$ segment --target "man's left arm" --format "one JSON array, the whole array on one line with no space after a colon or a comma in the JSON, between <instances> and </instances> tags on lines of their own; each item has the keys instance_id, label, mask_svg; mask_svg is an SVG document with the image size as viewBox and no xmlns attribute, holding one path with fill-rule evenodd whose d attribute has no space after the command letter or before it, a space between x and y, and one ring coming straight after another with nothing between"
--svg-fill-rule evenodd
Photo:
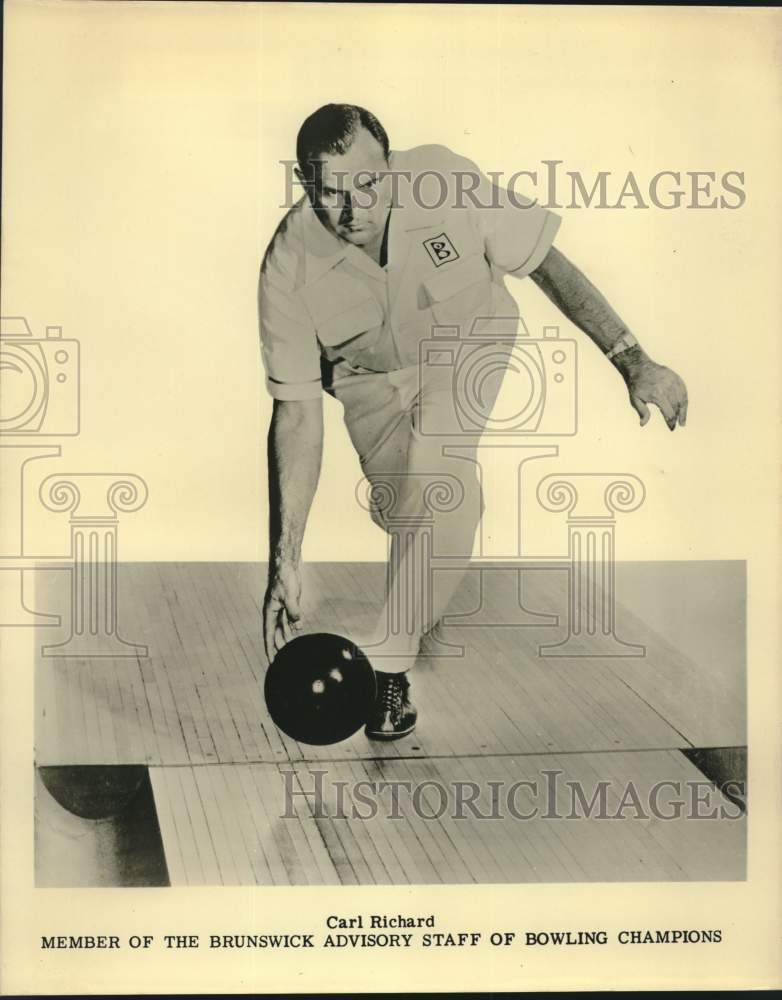
<instances>
[{"instance_id":1,"label":"man's left arm","mask_svg":"<svg viewBox=\"0 0 782 1000\"><path fill-rule=\"evenodd\" d=\"M647 355L637 342L614 353L614 349L623 347L625 337L631 333L604 297L591 283L562 253L552 246L543 261L530 275L533 280L566 317L584 332L606 354L611 354L611 361L620 372L626 383L631 403L639 414L641 427L647 423L650 416L647 404L658 405L671 431L678 423L685 426L687 413L687 391L683 380L672 370L656 363Z\"/></svg>"}]
</instances>

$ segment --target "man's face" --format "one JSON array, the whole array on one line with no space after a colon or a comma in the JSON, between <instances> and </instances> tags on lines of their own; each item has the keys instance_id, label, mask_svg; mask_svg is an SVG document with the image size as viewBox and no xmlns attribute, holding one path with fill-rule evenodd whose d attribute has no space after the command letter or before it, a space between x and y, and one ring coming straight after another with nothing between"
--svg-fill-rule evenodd
<instances>
[{"instance_id":1,"label":"man's face","mask_svg":"<svg viewBox=\"0 0 782 1000\"><path fill-rule=\"evenodd\" d=\"M369 132L361 127L345 154L324 154L320 159L320 167L312 197L313 203L321 218L332 231L349 242L360 247L377 244L382 238L391 201L391 185L382 146Z\"/></svg>"}]
</instances>

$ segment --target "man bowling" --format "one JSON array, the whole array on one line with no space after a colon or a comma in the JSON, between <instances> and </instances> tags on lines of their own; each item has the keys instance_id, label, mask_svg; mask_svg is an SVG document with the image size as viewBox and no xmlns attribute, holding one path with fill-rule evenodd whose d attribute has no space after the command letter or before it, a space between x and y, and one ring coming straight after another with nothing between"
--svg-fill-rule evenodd
<instances>
[{"instance_id":1,"label":"man bowling","mask_svg":"<svg viewBox=\"0 0 782 1000\"><path fill-rule=\"evenodd\" d=\"M413 523L426 509L427 489L439 481L458 484L458 502L433 513L437 551L467 560L483 508L479 482L468 446L477 447L481 427L473 424L467 437L459 420L458 379L436 351L422 360L421 346L437 328L453 328L456 337L478 336L493 323L517 323L519 309L505 287L505 277L531 278L564 315L589 337L621 375L642 426L650 419L649 404L657 405L671 430L687 420L686 386L677 374L652 360L603 296L553 244L560 221L555 214L495 185L470 161L437 144L392 152L386 131L374 115L357 105L329 104L315 111L301 126L297 141L298 176L307 192L282 220L263 258L259 287L260 332L267 387L274 401L269 433L270 513L269 579L263 609L264 643L269 660L301 627L301 545L320 470L323 440L322 392L328 392L343 405L345 423L366 477L386 499L372 507L373 520L391 534L388 602L379 617L377 653L367 649L377 675L377 698L364 732L371 739L395 739L409 734L417 723L409 676L423 638L437 623L459 583L459 572L446 572L428 597L410 590L410 562L417 559L415 532L394 532L392 521ZM385 633L392 600L412 605L413 627L391 637ZM481 408L488 413L499 389L500 378L486 385ZM458 458L444 454L443 443L456 435L465 439Z\"/></svg>"}]
</instances>

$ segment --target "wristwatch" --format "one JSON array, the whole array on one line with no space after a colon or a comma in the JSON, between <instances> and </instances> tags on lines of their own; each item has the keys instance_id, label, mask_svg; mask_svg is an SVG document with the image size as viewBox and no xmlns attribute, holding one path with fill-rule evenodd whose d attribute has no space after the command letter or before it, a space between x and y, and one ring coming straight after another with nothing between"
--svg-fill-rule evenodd
<instances>
[{"instance_id":1,"label":"wristwatch","mask_svg":"<svg viewBox=\"0 0 782 1000\"><path fill-rule=\"evenodd\" d=\"M611 359L616 355L630 348L638 345L638 340L630 333L628 332L621 335L611 348L605 355L606 359Z\"/></svg>"}]
</instances>

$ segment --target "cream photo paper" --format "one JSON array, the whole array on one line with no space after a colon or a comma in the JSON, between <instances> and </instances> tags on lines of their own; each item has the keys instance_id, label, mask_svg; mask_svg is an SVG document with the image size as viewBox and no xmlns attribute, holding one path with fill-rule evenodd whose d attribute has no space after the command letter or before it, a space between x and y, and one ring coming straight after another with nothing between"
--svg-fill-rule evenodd
<instances>
[{"instance_id":1,"label":"cream photo paper","mask_svg":"<svg viewBox=\"0 0 782 1000\"><path fill-rule=\"evenodd\" d=\"M780 225L782 16L775 8L6 0L4 16L0 375L2 762L0 990L5 994L262 993L768 988L780 985Z\"/></svg>"}]
</instances>

